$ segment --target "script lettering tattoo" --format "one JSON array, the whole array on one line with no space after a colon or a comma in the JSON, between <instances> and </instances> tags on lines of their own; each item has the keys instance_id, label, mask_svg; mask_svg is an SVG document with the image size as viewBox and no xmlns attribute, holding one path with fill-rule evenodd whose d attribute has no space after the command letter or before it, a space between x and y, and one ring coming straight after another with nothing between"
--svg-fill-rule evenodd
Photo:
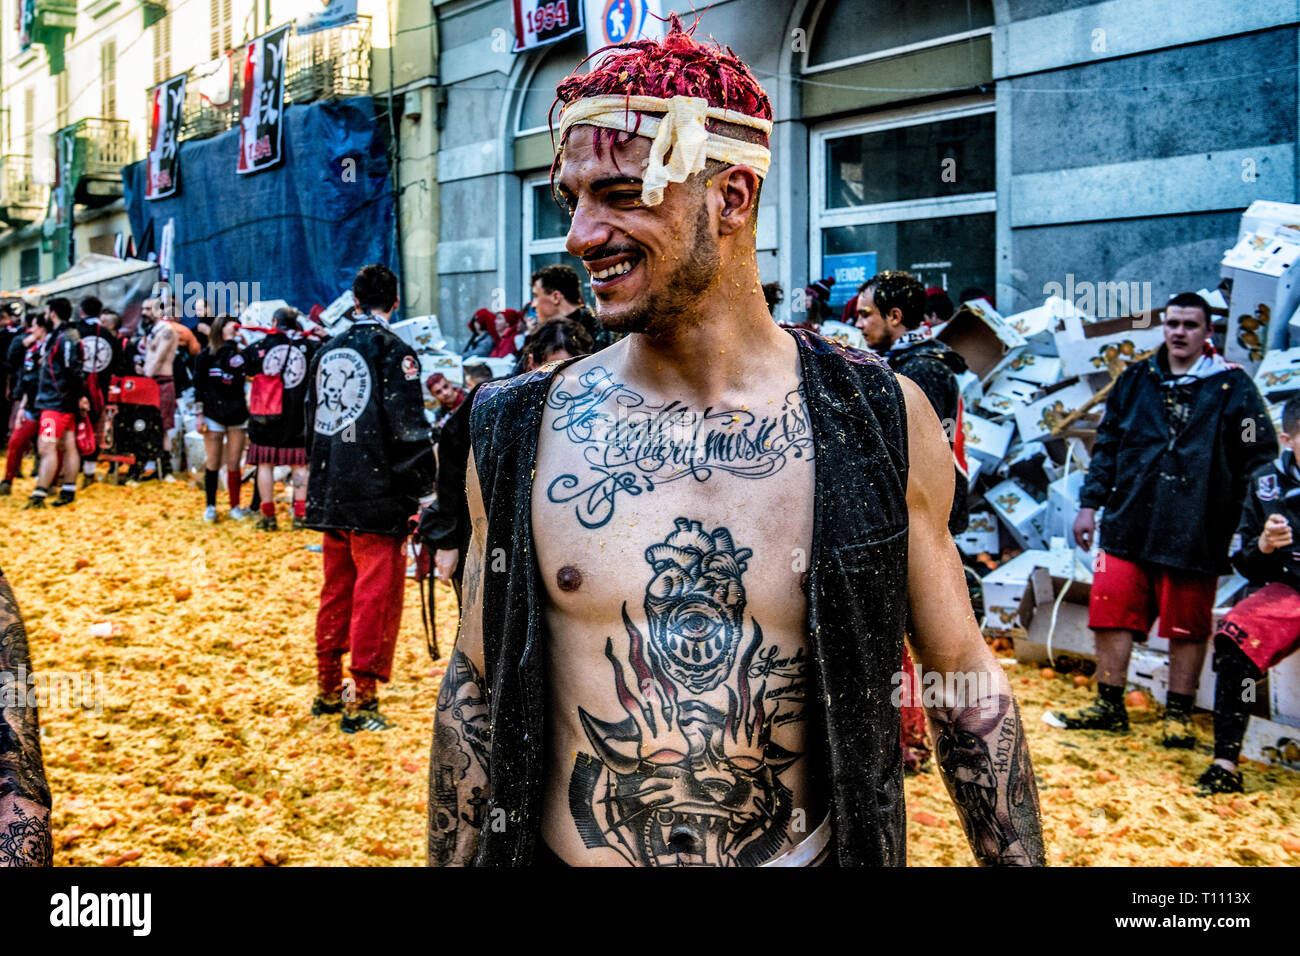
<instances>
[{"instance_id":1,"label":"script lettering tattoo","mask_svg":"<svg viewBox=\"0 0 1300 956\"><path fill-rule=\"evenodd\" d=\"M929 712L935 728L936 758L976 858L981 865L1044 865L1044 854L1037 790L1018 707L1012 697L998 696L996 707L934 708Z\"/></svg>"},{"instance_id":2,"label":"script lettering tattoo","mask_svg":"<svg viewBox=\"0 0 1300 956\"><path fill-rule=\"evenodd\" d=\"M29 674L31 667L26 632L13 594L6 580L0 574L0 685L0 710L0 866L52 866L53 852L49 822L51 799L44 772L39 741L39 720L36 708L28 706L28 687L14 684L15 674Z\"/></svg>"},{"instance_id":3,"label":"script lettering tattoo","mask_svg":"<svg viewBox=\"0 0 1300 956\"><path fill-rule=\"evenodd\" d=\"M443 865L466 861L456 857L464 836L464 828L481 829L487 800L487 770L491 746L483 679L471 660L457 649L453 654L439 691L430 766L428 817L428 850L430 864Z\"/></svg>"},{"instance_id":4,"label":"script lettering tattoo","mask_svg":"<svg viewBox=\"0 0 1300 956\"><path fill-rule=\"evenodd\" d=\"M801 653L783 658L775 645L764 645L761 627L751 619L752 634L744 636L745 590L741 579L753 551L737 548L727 527L706 531L701 522L679 517L671 534L645 551L653 572L644 600L648 639L622 608L628 653L616 655L612 637L605 640L605 654L625 718L610 723L579 707L578 716L593 753L577 753L569 789L570 810L585 847L611 847L631 863L647 866L742 866L759 864L775 855L786 841L792 813L792 792L780 777L802 756L772 742L773 727L803 717L804 662Z\"/></svg>"},{"instance_id":5,"label":"script lettering tattoo","mask_svg":"<svg viewBox=\"0 0 1300 956\"><path fill-rule=\"evenodd\" d=\"M615 381L609 371L598 366L580 375L575 383L562 377L547 399L547 406L556 412L551 428L581 448L587 466L586 474L568 473L557 476L547 487L548 500L558 504L574 503L576 519L589 530L605 526L613 517L620 495L634 496L655 491L656 486L688 477L703 483L717 471L746 479L762 479L780 472L791 459L813 460L813 439L801 388L791 391L771 413L758 414L747 409L705 409L699 413L676 401L653 405L635 390Z\"/></svg>"}]
</instances>

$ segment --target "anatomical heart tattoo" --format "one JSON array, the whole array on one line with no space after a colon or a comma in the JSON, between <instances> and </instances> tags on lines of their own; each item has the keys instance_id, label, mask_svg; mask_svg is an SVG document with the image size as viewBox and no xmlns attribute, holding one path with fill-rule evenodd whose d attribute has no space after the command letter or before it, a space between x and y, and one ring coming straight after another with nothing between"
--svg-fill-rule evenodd
<instances>
[{"instance_id":1,"label":"anatomical heart tattoo","mask_svg":"<svg viewBox=\"0 0 1300 956\"><path fill-rule=\"evenodd\" d=\"M772 743L773 727L803 719L806 659L801 651L781 657L775 644L764 645L761 628L751 618L746 632L744 573L753 551L737 547L727 527L707 531L701 522L679 516L673 532L644 552L653 574L644 594L645 632L632 621L625 602L622 613L628 644L626 658L617 655L612 637L604 643L613 686L625 716L608 721L579 708L579 718L592 751L577 753L569 791L570 811L587 848L611 847L633 864L651 866L739 866L760 864L775 855L785 841L792 814L792 793L781 777L801 756Z\"/></svg>"}]
</instances>

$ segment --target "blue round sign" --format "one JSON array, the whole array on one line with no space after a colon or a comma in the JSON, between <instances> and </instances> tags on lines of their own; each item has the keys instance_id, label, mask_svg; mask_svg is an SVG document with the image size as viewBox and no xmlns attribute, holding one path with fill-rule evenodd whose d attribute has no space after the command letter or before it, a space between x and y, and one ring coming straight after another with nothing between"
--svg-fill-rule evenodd
<instances>
[{"instance_id":1,"label":"blue round sign","mask_svg":"<svg viewBox=\"0 0 1300 956\"><path fill-rule=\"evenodd\" d=\"M611 44L620 43L638 36L645 17L646 10L642 0L606 0L602 20L602 26L606 43Z\"/></svg>"}]
</instances>

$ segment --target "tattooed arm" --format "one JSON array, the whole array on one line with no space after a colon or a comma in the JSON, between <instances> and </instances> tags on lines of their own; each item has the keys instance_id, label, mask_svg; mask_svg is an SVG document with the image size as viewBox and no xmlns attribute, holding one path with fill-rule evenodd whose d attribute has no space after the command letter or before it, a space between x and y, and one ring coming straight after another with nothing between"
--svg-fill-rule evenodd
<instances>
[{"instance_id":1,"label":"tattooed arm","mask_svg":"<svg viewBox=\"0 0 1300 956\"><path fill-rule=\"evenodd\" d=\"M38 715L35 707L28 707L26 676L31 667L26 634L12 591L0 572L0 866L48 866L52 864L52 847L49 821L51 798L46 782L40 749Z\"/></svg>"},{"instance_id":2,"label":"tattooed arm","mask_svg":"<svg viewBox=\"0 0 1300 956\"><path fill-rule=\"evenodd\" d=\"M908 561L912 643L921 677L934 671L943 675L944 704L926 708L935 742L936 759L978 862L982 865L1043 865L1044 857L1037 791L1024 732L1009 682L984 641L974 617L958 553L946 526L953 495L952 455L940 425L923 394L913 383L899 378L907 402L909 446L909 557Z\"/></svg>"},{"instance_id":3,"label":"tattooed arm","mask_svg":"<svg viewBox=\"0 0 1300 956\"><path fill-rule=\"evenodd\" d=\"M472 530L465 566L460 624L457 639L437 700L429 776L428 819L428 863L432 866L469 865L476 851L490 789L488 772L490 751L482 629L482 606L487 522L472 452L467 475L467 493Z\"/></svg>"}]
</instances>

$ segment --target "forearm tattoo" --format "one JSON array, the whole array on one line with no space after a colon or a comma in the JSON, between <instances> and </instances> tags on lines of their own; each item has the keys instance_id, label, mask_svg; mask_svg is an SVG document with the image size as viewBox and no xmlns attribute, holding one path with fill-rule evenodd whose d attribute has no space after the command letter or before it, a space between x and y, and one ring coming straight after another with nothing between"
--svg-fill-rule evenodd
<instances>
[{"instance_id":1,"label":"forearm tattoo","mask_svg":"<svg viewBox=\"0 0 1300 956\"><path fill-rule=\"evenodd\" d=\"M491 748L487 706L481 676L471 660L459 650L454 650L438 695L429 776L428 825L428 854L430 864L442 866L468 863L476 842L477 833L483 825L488 799L488 767Z\"/></svg>"},{"instance_id":2,"label":"forearm tattoo","mask_svg":"<svg viewBox=\"0 0 1300 956\"><path fill-rule=\"evenodd\" d=\"M932 708L929 712L935 731L936 759L978 862L983 865L1043 866L1044 854L1038 796L1025 734L1014 698L999 694L993 707Z\"/></svg>"},{"instance_id":3,"label":"forearm tattoo","mask_svg":"<svg viewBox=\"0 0 1300 956\"><path fill-rule=\"evenodd\" d=\"M6 580L0 574L0 866L47 866L52 864L53 853L49 821L51 798L45 777L40 747L38 712L30 703L26 679L31 667L27 638L15 598Z\"/></svg>"},{"instance_id":4,"label":"forearm tattoo","mask_svg":"<svg viewBox=\"0 0 1300 956\"><path fill-rule=\"evenodd\" d=\"M779 406L757 413L745 408L693 410L678 401L656 404L614 378L605 368L596 366L573 382L562 378L548 397L547 406L556 412L550 428L581 448L587 467L583 472L559 474L547 487L548 500L558 504L573 503L576 518L586 529L600 528L612 520L620 495L634 496L653 492L658 485L688 477L703 483L717 471L747 479L762 479L780 472L790 459L813 460L813 440L801 388L789 392Z\"/></svg>"},{"instance_id":5,"label":"forearm tattoo","mask_svg":"<svg viewBox=\"0 0 1300 956\"><path fill-rule=\"evenodd\" d=\"M653 572L643 600L648 637L622 607L627 653L616 653L614 639L606 637L604 652L624 718L606 721L579 707L578 715L592 752L577 752L569 789L570 812L586 848L610 847L631 863L648 866L697 865L756 865L774 856L787 840L794 798L781 776L801 757L771 741L775 726L804 719L807 677L803 651L787 655L765 640L757 621L745 635L745 590L741 579L753 551L737 548L727 527L706 531L701 522L679 517L665 541L648 546L645 557Z\"/></svg>"}]
</instances>

